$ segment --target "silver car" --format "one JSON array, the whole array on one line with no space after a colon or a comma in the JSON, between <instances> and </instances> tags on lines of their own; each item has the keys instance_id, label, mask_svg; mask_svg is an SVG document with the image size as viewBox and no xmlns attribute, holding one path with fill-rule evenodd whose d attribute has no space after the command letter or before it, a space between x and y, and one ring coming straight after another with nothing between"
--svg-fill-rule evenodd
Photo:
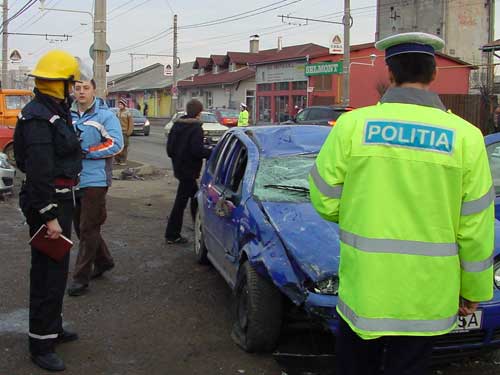
<instances>
[{"instance_id":1,"label":"silver car","mask_svg":"<svg viewBox=\"0 0 500 375\"><path fill-rule=\"evenodd\" d=\"M15 168L9 164L7 155L3 153L0 153L0 193L6 192L12 190L14 183L15 172Z\"/></svg>"}]
</instances>

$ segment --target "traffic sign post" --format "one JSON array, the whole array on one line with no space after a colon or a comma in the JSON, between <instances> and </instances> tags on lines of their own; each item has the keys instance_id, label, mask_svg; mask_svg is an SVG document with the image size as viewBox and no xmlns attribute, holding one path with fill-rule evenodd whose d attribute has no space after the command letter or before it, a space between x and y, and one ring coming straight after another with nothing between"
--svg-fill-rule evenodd
<instances>
[{"instance_id":1,"label":"traffic sign post","mask_svg":"<svg viewBox=\"0 0 500 375\"><path fill-rule=\"evenodd\" d=\"M164 66L164 76L171 77L173 76L173 68L171 64L167 64L165 65Z\"/></svg>"}]
</instances>

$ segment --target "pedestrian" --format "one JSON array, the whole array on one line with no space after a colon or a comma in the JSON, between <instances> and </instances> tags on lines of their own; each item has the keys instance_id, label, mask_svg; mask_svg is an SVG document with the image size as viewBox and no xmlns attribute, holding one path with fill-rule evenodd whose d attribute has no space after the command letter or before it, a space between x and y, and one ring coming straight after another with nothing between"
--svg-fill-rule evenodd
<instances>
[{"instance_id":1,"label":"pedestrian","mask_svg":"<svg viewBox=\"0 0 500 375\"><path fill-rule=\"evenodd\" d=\"M109 109L102 98L96 97L95 93L96 87L96 82L92 78L90 81L76 82L74 87L76 102L73 106L72 111L73 123L80 137L83 154L83 168L80 176L79 191L74 218L74 226L79 239L79 250L73 273L73 281L68 289L68 296L79 296L87 292L90 279L97 278L114 267L114 261L101 234L101 227L106 219L106 195L112 181L112 161L114 156L121 151L123 144L123 139L119 120Z\"/></svg>"},{"instance_id":2,"label":"pedestrian","mask_svg":"<svg viewBox=\"0 0 500 375\"><path fill-rule=\"evenodd\" d=\"M141 111L141 107L140 103L137 103L136 105L136 109L139 111Z\"/></svg>"},{"instance_id":3,"label":"pedestrian","mask_svg":"<svg viewBox=\"0 0 500 375\"><path fill-rule=\"evenodd\" d=\"M497 106L494 111L494 117L493 132L495 133L500 131L500 106Z\"/></svg>"},{"instance_id":4,"label":"pedestrian","mask_svg":"<svg viewBox=\"0 0 500 375\"><path fill-rule=\"evenodd\" d=\"M377 48L385 51L385 58L392 87L385 93L379 104L342 114L322 148L310 175L310 192L313 205L323 218L339 224L341 247L337 311L340 316L336 346L337 375L378 374L393 375L421 375L427 373L435 337L449 333L457 326L457 314L466 315L475 313L479 302L491 300L493 293L494 201L495 195L483 137L479 129L445 109L438 96L428 90L436 75L435 51L444 48L443 40L433 35L421 33L405 33L386 38L376 43Z\"/></svg>"},{"instance_id":5,"label":"pedestrian","mask_svg":"<svg viewBox=\"0 0 500 375\"><path fill-rule=\"evenodd\" d=\"M148 103L144 103L144 104L143 114L146 118L148 115L149 108Z\"/></svg>"},{"instance_id":6,"label":"pedestrian","mask_svg":"<svg viewBox=\"0 0 500 375\"><path fill-rule=\"evenodd\" d=\"M194 196L198 189L197 180L200 175L202 164L202 160L210 157L211 149L204 145L202 123L200 119L203 106L200 101L193 99L187 103L186 110L186 115L181 117L175 121L169 134L167 144L167 151L168 155L172 160L175 178L179 181L175 201L169 217L165 233L165 237L168 244L188 243L187 239L181 236L181 232L183 221L183 215L189 199L192 218L194 219L195 211L195 205Z\"/></svg>"},{"instance_id":7,"label":"pedestrian","mask_svg":"<svg viewBox=\"0 0 500 375\"><path fill-rule=\"evenodd\" d=\"M249 125L249 113L247 109L247 105L245 103L241 103L240 106L240 112L237 126L245 127Z\"/></svg>"},{"instance_id":8,"label":"pedestrian","mask_svg":"<svg viewBox=\"0 0 500 375\"><path fill-rule=\"evenodd\" d=\"M133 132L134 125L133 118L131 113L127 107L127 103L126 99L122 98L119 102L118 107L119 109L116 115L119 119L122 131L123 147L121 152L115 156L115 160L116 164L121 165L127 165L127 161L129 144L129 139Z\"/></svg>"},{"instance_id":9,"label":"pedestrian","mask_svg":"<svg viewBox=\"0 0 500 375\"><path fill-rule=\"evenodd\" d=\"M52 50L41 57L35 68L30 74L35 80L34 98L24 107L19 115L14 136L14 149L17 166L26 176L20 192L20 205L29 227L30 236L34 235L43 224L47 225L47 236L54 240L63 235L70 239L72 222L74 189L82 166L80 142L71 123L70 105L71 101L70 92L72 82L80 79L79 63L76 58L64 51ZM66 368L63 361L55 352L56 344L77 340L78 335L63 328L62 315L62 308L67 279L69 262L69 252L59 263L35 248L31 247L30 293L29 318L29 348L32 361L40 367L50 371L62 371Z\"/></svg>"}]
</instances>

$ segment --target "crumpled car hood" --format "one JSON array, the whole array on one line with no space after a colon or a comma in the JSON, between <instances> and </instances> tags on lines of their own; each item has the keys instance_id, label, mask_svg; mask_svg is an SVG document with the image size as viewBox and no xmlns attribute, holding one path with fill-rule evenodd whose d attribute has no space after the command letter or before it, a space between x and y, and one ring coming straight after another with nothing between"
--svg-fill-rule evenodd
<instances>
[{"instance_id":1,"label":"crumpled car hood","mask_svg":"<svg viewBox=\"0 0 500 375\"><path fill-rule=\"evenodd\" d=\"M339 247L338 224L326 221L320 217L310 203L262 202L264 209L287 249L289 255L297 266L314 282L322 280L338 272L339 262Z\"/></svg>"}]
</instances>

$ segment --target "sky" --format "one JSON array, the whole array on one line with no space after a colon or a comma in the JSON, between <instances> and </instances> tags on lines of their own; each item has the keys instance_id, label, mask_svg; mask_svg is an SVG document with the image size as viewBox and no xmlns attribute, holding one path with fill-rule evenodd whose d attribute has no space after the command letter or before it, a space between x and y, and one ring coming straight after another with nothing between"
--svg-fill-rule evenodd
<instances>
[{"instance_id":1,"label":"sky","mask_svg":"<svg viewBox=\"0 0 500 375\"><path fill-rule=\"evenodd\" d=\"M172 37L173 14L177 14L179 27L178 50L182 62L193 61L195 57L213 54L224 54L228 51L249 51L249 35L260 34L260 49L276 48L278 36L282 37L284 46L314 42L327 47L332 34L342 34L343 26L332 24L294 21L292 25L283 23L278 16L283 14L298 17L316 18L341 22L344 0L253 0L249 1L235 0L107 0L107 39L112 51L109 61L110 75L131 72L131 53L172 54ZM93 41L91 18L89 14L63 12L51 10L40 11L38 3L10 23L8 32L54 34L64 34L72 36L66 41L59 37L49 40L43 37L9 35L9 50L18 49L23 57L22 65L32 67L43 53L54 48L66 50L90 63L89 48ZM351 31L351 44L374 42L376 15L376 0L351 0L353 23ZM45 8L66 9L93 12L93 0L44 0ZM134 56L134 71L156 62L166 63L172 60L168 57L154 57ZM15 14L28 0L9 0L9 15ZM225 23L203 27L182 28L191 25L216 20L227 18ZM245 16L231 17L258 8L270 11L251 17ZM500 6L496 6L495 30L499 29ZM263 8L274 3L273 7ZM152 41L146 44L142 41Z\"/></svg>"}]
</instances>

